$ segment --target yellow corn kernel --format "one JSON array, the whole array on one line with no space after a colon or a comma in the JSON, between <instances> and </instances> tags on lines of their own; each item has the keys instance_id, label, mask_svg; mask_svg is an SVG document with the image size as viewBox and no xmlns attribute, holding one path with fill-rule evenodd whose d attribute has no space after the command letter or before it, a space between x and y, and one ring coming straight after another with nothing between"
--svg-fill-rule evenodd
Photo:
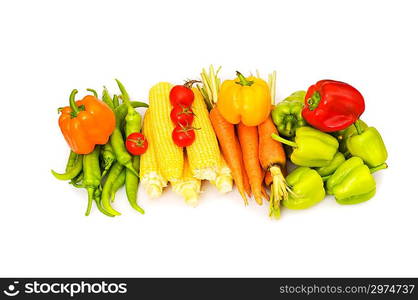
<instances>
[{"instance_id":1,"label":"yellow corn kernel","mask_svg":"<svg viewBox=\"0 0 418 300\"><path fill-rule=\"evenodd\" d=\"M166 82L161 82L151 87L149 94L149 101L151 130L151 134L155 147L156 157L159 169L162 175L170 181L174 181L179 179L182 177L184 160L183 155L183 149L175 144L172 139L172 133L174 126L170 118L170 114L172 107L169 99L169 95L172 85Z\"/></svg>"},{"instance_id":2,"label":"yellow corn kernel","mask_svg":"<svg viewBox=\"0 0 418 300\"><path fill-rule=\"evenodd\" d=\"M231 171L224 159L222 155L221 156L221 160L220 164L217 169L216 175L216 179L209 181L217 188L219 192L223 194L232 191L233 185L233 179Z\"/></svg>"},{"instance_id":3,"label":"yellow corn kernel","mask_svg":"<svg viewBox=\"0 0 418 300\"><path fill-rule=\"evenodd\" d=\"M148 141L148 148L146 152L140 156L140 175L141 183L144 187L147 194L150 198L154 198L158 197L162 194L163 188L167 186L167 180L162 176L158 166L156 157L154 141L151 134L151 126L149 118L149 109L144 116L143 133Z\"/></svg>"},{"instance_id":4,"label":"yellow corn kernel","mask_svg":"<svg viewBox=\"0 0 418 300\"><path fill-rule=\"evenodd\" d=\"M194 97L194 101L192 107L195 117L193 121L193 127L198 128L195 131L196 138L192 145L187 147L187 155L194 178L195 177L204 180L215 180L216 176L216 170L220 163L220 152L216 136L211 124L209 117L209 114L202 96L199 90L193 87Z\"/></svg>"},{"instance_id":5,"label":"yellow corn kernel","mask_svg":"<svg viewBox=\"0 0 418 300\"><path fill-rule=\"evenodd\" d=\"M198 204L198 198L201 186L201 180L194 177L191 170L187 159L184 160L184 167L182 179L172 182L171 183L174 191L184 197L186 204L190 205L194 207Z\"/></svg>"}]
</instances>

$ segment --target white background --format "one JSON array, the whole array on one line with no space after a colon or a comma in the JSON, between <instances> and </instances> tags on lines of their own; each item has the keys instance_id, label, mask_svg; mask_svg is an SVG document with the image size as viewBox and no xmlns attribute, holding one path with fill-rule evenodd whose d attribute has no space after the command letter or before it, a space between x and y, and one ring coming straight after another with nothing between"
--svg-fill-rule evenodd
<instances>
[{"instance_id":1,"label":"white background","mask_svg":"<svg viewBox=\"0 0 418 300\"><path fill-rule=\"evenodd\" d=\"M0 276L418 276L417 216L418 212L417 143L417 34L418 22L416 1L166 1L40 1L1 1L0 8L1 165L0 170ZM349 82L362 92L367 102L363 119L380 130L388 148L390 169L377 173L378 194L367 203L353 206L339 206L331 197L306 212L283 210L281 220L276 222L267 218L267 206L244 205L236 192L221 197L206 184L198 208L187 207L181 198L169 192L152 202L141 192L139 202L146 210L146 215L140 215L130 208L123 192L118 193L115 207L124 214L114 219L103 216L94 209L90 217L84 217L87 196L84 190L78 190L53 178L49 169L64 170L68 149L57 125L57 107L65 106L71 89L101 88L104 83L115 92L114 77L121 79L134 99L146 99L150 87L158 81L181 83L184 79L197 77L201 69L210 64L223 65L222 78L232 77L235 70L247 73L257 68L265 74L277 69L278 100L323 78L330 78Z\"/></svg>"}]
</instances>

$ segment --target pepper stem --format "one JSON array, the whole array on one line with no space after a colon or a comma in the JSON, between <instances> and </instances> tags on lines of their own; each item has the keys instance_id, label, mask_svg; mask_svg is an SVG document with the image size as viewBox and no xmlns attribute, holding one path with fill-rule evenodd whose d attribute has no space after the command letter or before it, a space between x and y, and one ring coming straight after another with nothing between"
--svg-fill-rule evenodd
<instances>
[{"instance_id":1,"label":"pepper stem","mask_svg":"<svg viewBox=\"0 0 418 300\"><path fill-rule=\"evenodd\" d=\"M293 148L297 148L297 143L292 141L290 141L281 137L278 135L274 133L271 135L272 139L287 145L293 147Z\"/></svg>"},{"instance_id":2,"label":"pepper stem","mask_svg":"<svg viewBox=\"0 0 418 300\"><path fill-rule=\"evenodd\" d=\"M315 91L312 95L307 101L308 107L310 111L312 111L317 108L321 99L321 96L318 91Z\"/></svg>"},{"instance_id":3,"label":"pepper stem","mask_svg":"<svg viewBox=\"0 0 418 300\"><path fill-rule=\"evenodd\" d=\"M360 124L358 119L355 123L354 121L354 125L357 131L358 135L362 134L363 133L363 129L362 129Z\"/></svg>"},{"instance_id":4,"label":"pepper stem","mask_svg":"<svg viewBox=\"0 0 418 300\"><path fill-rule=\"evenodd\" d=\"M72 112L76 115L79 111L79 110L75 102L75 96L78 92L78 90L77 89L73 89L71 93L69 98L70 106L72 110Z\"/></svg>"},{"instance_id":5,"label":"pepper stem","mask_svg":"<svg viewBox=\"0 0 418 300\"><path fill-rule=\"evenodd\" d=\"M98 98L98 94L96 90L89 88L86 89L86 90L93 93L94 97Z\"/></svg>"},{"instance_id":6,"label":"pepper stem","mask_svg":"<svg viewBox=\"0 0 418 300\"><path fill-rule=\"evenodd\" d=\"M389 168L388 167L387 163L384 163L382 164L372 168L370 168L370 173L373 173L383 169Z\"/></svg>"},{"instance_id":7,"label":"pepper stem","mask_svg":"<svg viewBox=\"0 0 418 300\"><path fill-rule=\"evenodd\" d=\"M239 80L240 81L235 83L238 84L242 86L251 86L254 82L255 81L250 81L245 78L245 76L244 76L238 71L236 71L236 74Z\"/></svg>"}]
</instances>

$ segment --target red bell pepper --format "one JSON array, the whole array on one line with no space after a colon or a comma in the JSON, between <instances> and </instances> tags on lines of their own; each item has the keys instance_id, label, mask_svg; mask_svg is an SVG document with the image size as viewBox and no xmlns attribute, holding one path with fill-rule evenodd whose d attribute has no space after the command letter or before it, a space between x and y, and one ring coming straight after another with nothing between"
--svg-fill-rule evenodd
<instances>
[{"instance_id":1,"label":"red bell pepper","mask_svg":"<svg viewBox=\"0 0 418 300\"><path fill-rule=\"evenodd\" d=\"M365 104L364 99L359 91L347 83L331 80L322 80L309 87L305 97L305 105L302 111L303 118L312 126L324 132L332 132L344 129L354 123L361 115L365 109Z\"/></svg>"}]
</instances>

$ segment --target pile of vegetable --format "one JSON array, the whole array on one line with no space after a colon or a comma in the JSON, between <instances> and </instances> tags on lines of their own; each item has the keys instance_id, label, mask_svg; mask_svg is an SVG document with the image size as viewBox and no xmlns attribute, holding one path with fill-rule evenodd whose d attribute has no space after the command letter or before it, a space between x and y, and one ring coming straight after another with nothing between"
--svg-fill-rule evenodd
<instances>
[{"instance_id":1,"label":"pile of vegetable","mask_svg":"<svg viewBox=\"0 0 418 300\"><path fill-rule=\"evenodd\" d=\"M68 180L72 186L87 189L88 201L86 215L90 213L93 202L103 214L113 217L121 214L112 206L116 192L125 185L127 199L133 208L143 214L144 210L137 204L139 183L150 198L160 197L168 185L190 205L197 206L203 181L208 180L221 194L232 191L234 182L245 204L252 198L259 205L268 202L270 216L276 219L280 217L281 206L291 209L306 209L322 201L327 194L333 195L339 204L354 204L370 200L376 194L376 183L372 174L387 167L386 161L388 155L382 138L378 130L359 119L365 110L365 102L360 92L349 84L331 80L321 80L304 91L297 91L275 105L276 73L269 74L267 82L258 75L246 77L238 71L235 79L220 81L219 71L210 66L209 71L203 69L198 80L189 80L183 85L176 85L166 82L157 83L149 91L148 104L131 100L124 86L116 79L120 93L112 96L105 87L100 100L96 91L88 89L94 95L87 95L82 100L74 101L78 90L73 90L70 96L70 105L60 109L59 125L64 137L71 149L65 173L52 172L57 179ZM143 118L135 108L147 107Z\"/></svg>"}]
</instances>

